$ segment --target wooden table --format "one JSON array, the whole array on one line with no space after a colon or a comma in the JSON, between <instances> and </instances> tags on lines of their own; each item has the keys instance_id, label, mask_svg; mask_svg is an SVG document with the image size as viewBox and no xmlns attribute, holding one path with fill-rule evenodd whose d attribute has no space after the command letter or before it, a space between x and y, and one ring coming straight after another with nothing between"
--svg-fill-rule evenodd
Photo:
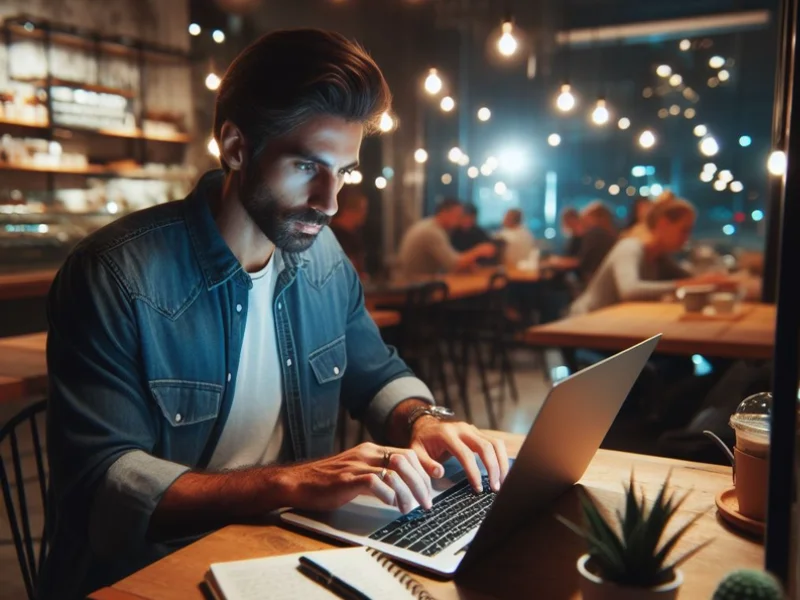
<instances>
[{"instance_id":1,"label":"wooden table","mask_svg":"<svg viewBox=\"0 0 800 600\"><path fill-rule=\"evenodd\" d=\"M57 273L57 269L47 269L26 272L0 275L0 300L8 300L26 298L42 297L46 295Z\"/></svg>"},{"instance_id":2,"label":"wooden table","mask_svg":"<svg viewBox=\"0 0 800 600\"><path fill-rule=\"evenodd\" d=\"M615 351L624 349L658 333L663 335L656 352L667 354L686 355L696 354L725 358L770 359L773 353L776 311L773 304L745 303L737 314L728 318L686 314L680 303L640 302L618 304L593 312L530 328L525 332L525 341L531 345L570 348L584 348Z\"/></svg>"},{"instance_id":3,"label":"wooden table","mask_svg":"<svg viewBox=\"0 0 800 600\"><path fill-rule=\"evenodd\" d=\"M670 470L672 488L679 493L693 490L671 527L676 528L694 515L705 513L677 547L677 554L706 539L713 538L713 543L684 565L685 582L681 589L680 598L691 600L711 597L713 590L726 573L738 568L762 568L763 548L759 543L729 531L717 517L714 499L717 492L731 485L731 468L600 450L580 482L604 505L611 509L623 506L622 482L627 480L632 469L649 499L653 499ZM419 571L412 572L437 599L501 597L506 598L578 599L576 560L584 551L583 543L552 517L557 513L579 520L576 493L570 492L557 501L551 509L523 524L501 551L496 552L457 584L423 576ZM333 547L330 541L279 525L274 517L261 524L227 526L91 596L95 600L133 600L137 599L182 600L203 599L199 586L211 562L237 560ZM495 432L506 440L510 454L516 454L523 436Z\"/></svg>"},{"instance_id":4,"label":"wooden table","mask_svg":"<svg viewBox=\"0 0 800 600\"><path fill-rule=\"evenodd\" d=\"M47 372L45 348L46 344L46 332L13 337L0 338L0 377L18 381L4 391L0 391L0 401L17 400L46 393L47 387Z\"/></svg>"}]
</instances>

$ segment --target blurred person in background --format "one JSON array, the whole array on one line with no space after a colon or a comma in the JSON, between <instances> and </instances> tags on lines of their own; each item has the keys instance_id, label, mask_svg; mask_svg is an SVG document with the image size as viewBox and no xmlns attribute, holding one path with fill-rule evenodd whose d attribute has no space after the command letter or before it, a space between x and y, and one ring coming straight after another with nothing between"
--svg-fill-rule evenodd
<instances>
[{"instance_id":1,"label":"blurred person in background","mask_svg":"<svg viewBox=\"0 0 800 600\"><path fill-rule=\"evenodd\" d=\"M366 276L366 247L363 229L368 213L368 199L361 187L356 185L345 185L337 196L338 210L330 225L340 245L362 279Z\"/></svg>"},{"instance_id":2,"label":"blurred person in background","mask_svg":"<svg viewBox=\"0 0 800 600\"><path fill-rule=\"evenodd\" d=\"M532 250L536 248L534 237L523 222L523 213L518 209L511 209L506 212L504 217L502 229L496 234L496 238L504 242L503 261L508 267L515 267L519 261L528 259Z\"/></svg>"},{"instance_id":3,"label":"blurred person in background","mask_svg":"<svg viewBox=\"0 0 800 600\"><path fill-rule=\"evenodd\" d=\"M730 282L726 275L716 274L693 277L670 257L681 250L689 240L695 221L695 208L688 201L676 197L669 192L665 192L647 215L647 230L638 235L625 238L617 242L590 281L586 289L571 307L572 314L581 314L621 302L647 300L657 301L666 295L674 293L680 286L695 284L722 284Z\"/></svg>"},{"instance_id":4,"label":"blurred person in background","mask_svg":"<svg viewBox=\"0 0 800 600\"><path fill-rule=\"evenodd\" d=\"M486 231L477 225L478 215L477 207L471 203L464 203L462 216L460 226L450 233L450 237L451 243L454 249L460 252L465 252L470 250L481 244L493 241ZM496 264L497 259L497 255L493 257L486 257L478 259L477 264L487 266Z\"/></svg>"},{"instance_id":5,"label":"blurred person in background","mask_svg":"<svg viewBox=\"0 0 800 600\"><path fill-rule=\"evenodd\" d=\"M221 82L215 104L214 137L219 146L221 169L205 173L187 198L129 214L87 237L69 256L53 282L47 302L47 366L48 370L47 443L50 483L45 527L49 552L39 573L38 600L84 598L227 523L256 520L283 506L326 512L366 493L406 514L418 504L431 508L431 478L444 476L443 455L458 457L474 490L484 489L475 451L487 468L492 489L497 490L509 467L503 443L462 422L442 420L430 405L435 401L429 389L385 343L365 306L362 285L328 227L346 174L357 168L363 135L376 131L381 115L390 108L391 95L380 69L364 49L337 33L305 29L271 32L250 45L232 61ZM339 406L366 424L375 441L333 454ZM310 356L331 369L322 376Z\"/></svg>"},{"instance_id":6,"label":"blurred person in background","mask_svg":"<svg viewBox=\"0 0 800 600\"><path fill-rule=\"evenodd\" d=\"M611 210L602 202L598 200L590 203L580 212L580 225L581 235L576 256L552 257L545 263L548 267L563 270L573 270L577 272L580 290L586 286L616 242L617 234Z\"/></svg>"},{"instance_id":7,"label":"blurred person in background","mask_svg":"<svg viewBox=\"0 0 800 600\"><path fill-rule=\"evenodd\" d=\"M464 209L462 203L453 198L446 198L436 208L435 215L420 220L408 229L402 239L398 256L398 260L401 272L407 277L429 275L468 270L474 267L480 258L490 258L496 255L496 246L490 242L484 242L464 252L457 251L451 243L449 234L459 228L462 222Z\"/></svg>"},{"instance_id":8,"label":"blurred person in background","mask_svg":"<svg viewBox=\"0 0 800 600\"><path fill-rule=\"evenodd\" d=\"M629 210L629 215L628 222L620 233L620 237L625 237L641 235L647 232L647 217L654 203L648 197L638 196L633 202Z\"/></svg>"},{"instance_id":9,"label":"blurred person in background","mask_svg":"<svg viewBox=\"0 0 800 600\"><path fill-rule=\"evenodd\" d=\"M579 211L573 207L568 207L562 212L561 219L562 230L567 239L563 251L563 255L567 257L577 257L579 253L582 236L584 230Z\"/></svg>"}]
</instances>

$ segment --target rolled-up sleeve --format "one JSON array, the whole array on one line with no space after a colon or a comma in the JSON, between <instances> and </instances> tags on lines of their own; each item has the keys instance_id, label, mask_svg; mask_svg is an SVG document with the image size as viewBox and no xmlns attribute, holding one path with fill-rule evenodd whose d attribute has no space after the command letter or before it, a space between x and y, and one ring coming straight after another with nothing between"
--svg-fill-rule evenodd
<instances>
[{"instance_id":1,"label":"rolled-up sleeve","mask_svg":"<svg viewBox=\"0 0 800 600\"><path fill-rule=\"evenodd\" d=\"M362 419L376 441L385 441L388 417L397 405L405 400L414 398L434 403L433 395L427 385L417 378L397 353L396 349L385 344L376 325L365 307L362 286L352 266L348 263L345 267L349 280L350 302L346 333L347 362L348 366L343 378L341 395L342 403L354 418Z\"/></svg>"},{"instance_id":2,"label":"rolled-up sleeve","mask_svg":"<svg viewBox=\"0 0 800 600\"><path fill-rule=\"evenodd\" d=\"M48 406L48 452L56 515L69 522L74 534L86 539L93 552L111 559L117 552L135 556L146 543L145 534L152 513L165 488L187 468L151 457L157 438L157 420L146 389L139 359L139 346L134 306L110 267L99 257L78 252L69 259L57 276L48 299L49 330L47 348L50 394Z\"/></svg>"}]
</instances>

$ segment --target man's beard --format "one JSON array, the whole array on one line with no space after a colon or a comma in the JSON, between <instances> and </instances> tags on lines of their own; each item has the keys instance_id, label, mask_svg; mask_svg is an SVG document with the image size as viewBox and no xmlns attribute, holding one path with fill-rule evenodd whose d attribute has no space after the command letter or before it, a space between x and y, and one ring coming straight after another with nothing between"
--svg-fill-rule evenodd
<instances>
[{"instance_id":1,"label":"man's beard","mask_svg":"<svg viewBox=\"0 0 800 600\"><path fill-rule=\"evenodd\" d=\"M323 212L307 206L296 208L287 208L283 206L280 199L265 186L251 180L243 185L241 191L241 202L253 221L276 247L286 252L296 253L305 251L312 245L318 234L311 234L298 230L297 225L327 226L332 219Z\"/></svg>"}]
</instances>

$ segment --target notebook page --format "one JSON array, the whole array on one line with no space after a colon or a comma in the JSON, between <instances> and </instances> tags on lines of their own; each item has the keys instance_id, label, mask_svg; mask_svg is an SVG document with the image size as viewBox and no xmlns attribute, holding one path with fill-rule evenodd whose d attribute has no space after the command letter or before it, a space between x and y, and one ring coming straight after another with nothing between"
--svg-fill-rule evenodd
<instances>
[{"instance_id":1,"label":"notebook page","mask_svg":"<svg viewBox=\"0 0 800 600\"><path fill-rule=\"evenodd\" d=\"M411 594L362 547L348 548L308 552L263 558L212 564L210 569L219 589L226 600L292 600L299 598L306 600L337 600L337 596L297 570L300 555L308 557L371 598L377 600L410 600Z\"/></svg>"}]
</instances>

